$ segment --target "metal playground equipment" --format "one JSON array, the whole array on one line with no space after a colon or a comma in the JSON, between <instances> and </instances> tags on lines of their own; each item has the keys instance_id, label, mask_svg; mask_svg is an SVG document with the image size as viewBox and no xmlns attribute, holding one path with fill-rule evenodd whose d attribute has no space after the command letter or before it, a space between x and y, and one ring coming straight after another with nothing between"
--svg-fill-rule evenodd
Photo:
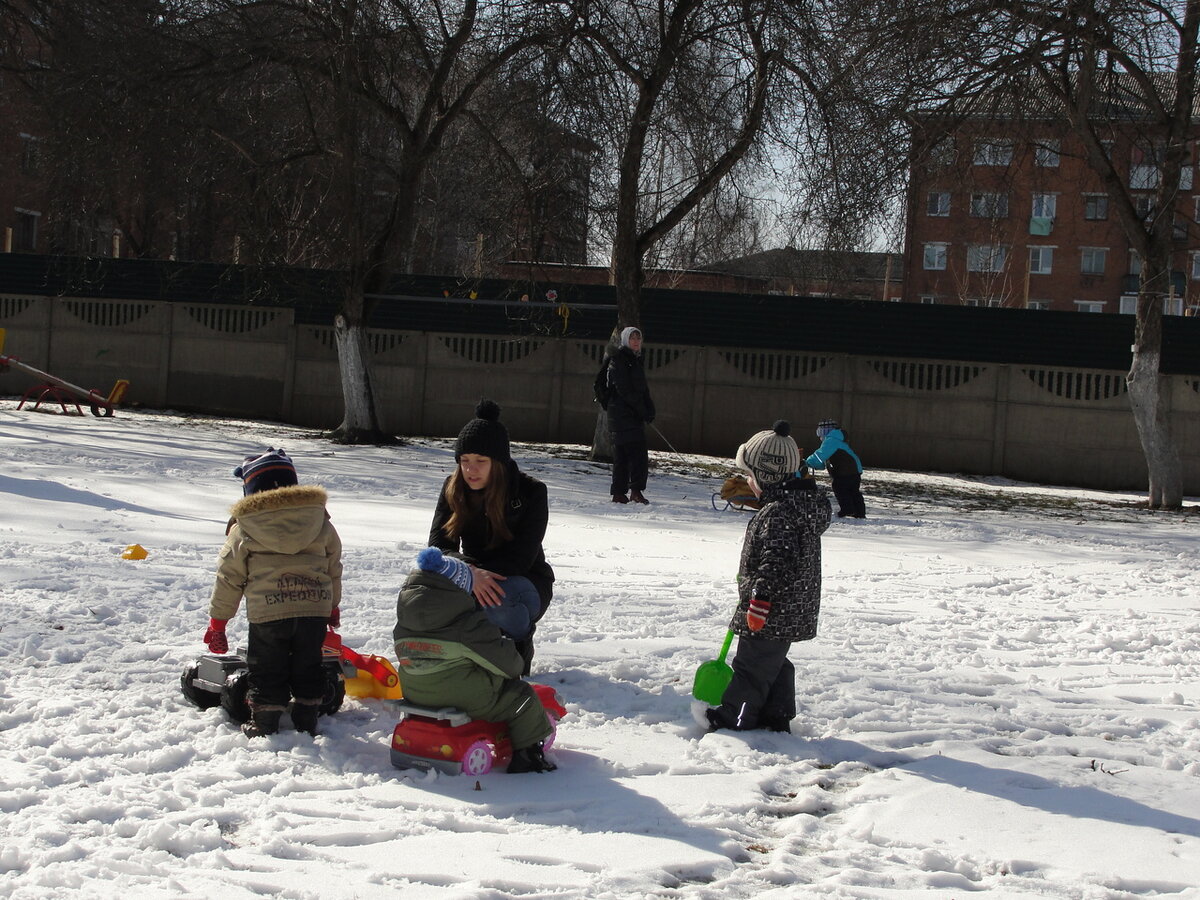
<instances>
[{"instance_id":1,"label":"metal playground equipment","mask_svg":"<svg viewBox=\"0 0 1200 900\"><path fill-rule=\"evenodd\" d=\"M22 362L18 359L0 352L0 374L11 369L39 378L41 382L25 392L16 409L22 409L28 401L37 396L31 408L36 409L47 399L58 402L64 414L69 412L68 403L74 405L77 414L82 415L81 402L88 404L93 415L99 417L111 417L116 407L121 401L129 385L129 380L118 379L107 396L93 389L86 389ZM0 328L0 351L3 351L5 332Z\"/></svg>"}]
</instances>

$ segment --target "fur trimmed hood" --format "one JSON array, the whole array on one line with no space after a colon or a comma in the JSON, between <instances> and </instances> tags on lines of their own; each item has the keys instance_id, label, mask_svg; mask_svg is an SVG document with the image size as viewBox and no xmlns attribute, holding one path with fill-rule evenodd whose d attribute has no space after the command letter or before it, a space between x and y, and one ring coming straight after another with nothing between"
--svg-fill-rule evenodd
<instances>
[{"instance_id":1,"label":"fur trimmed hood","mask_svg":"<svg viewBox=\"0 0 1200 900\"><path fill-rule=\"evenodd\" d=\"M323 487L312 485L296 485L261 492L244 497L231 507L231 517L227 531L236 523L247 536L271 551L286 553L297 553L310 545L320 533L328 517L325 507L329 496Z\"/></svg>"}]
</instances>

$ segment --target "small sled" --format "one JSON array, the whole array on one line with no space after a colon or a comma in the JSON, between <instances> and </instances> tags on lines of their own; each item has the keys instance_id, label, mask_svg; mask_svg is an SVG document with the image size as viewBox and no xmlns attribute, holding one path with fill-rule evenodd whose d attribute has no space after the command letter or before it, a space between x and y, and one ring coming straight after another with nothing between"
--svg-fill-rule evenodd
<instances>
[{"instance_id":1,"label":"small sled","mask_svg":"<svg viewBox=\"0 0 1200 900\"><path fill-rule=\"evenodd\" d=\"M484 775L494 767L507 765L513 754L506 724L474 720L458 709L451 707L433 709L401 701L389 705L402 715L394 730L391 745L391 763L397 768L435 769L453 775L464 774L474 776ZM545 710L551 725L551 734L543 743L543 749L549 750L556 736L557 724L567 713L556 691L547 685L533 684L534 689Z\"/></svg>"},{"instance_id":2,"label":"small sled","mask_svg":"<svg viewBox=\"0 0 1200 900\"><path fill-rule=\"evenodd\" d=\"M761 507L761 503L752 491L746 478L741 475L734 475L727 478L723 484L721 490L712 494L712 507L719 512L732 508L739 511L755 512Z\"/></svg>"}]
</instances>

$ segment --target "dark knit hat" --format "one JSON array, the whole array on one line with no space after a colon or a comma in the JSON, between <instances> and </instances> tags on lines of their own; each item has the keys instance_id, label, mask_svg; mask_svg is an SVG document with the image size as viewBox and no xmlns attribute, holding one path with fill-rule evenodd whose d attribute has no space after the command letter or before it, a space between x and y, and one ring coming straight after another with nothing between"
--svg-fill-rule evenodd
<instances>
[{"instance_id":1,"label":"dark knit hat","mask_svg":"<svg viewBox=\"0 0 1200 900\"><path fill-rule=\"evenodd\" d=\"M256 456L245 456L244 463L233 470L233 475L243 481L244 494L248 495L281 487L296 485L298 481L294 464L283 449L269 448L267 452Z\"/></svg>"},{"instance_id":2,"label":"dark knit hat","mask_svg":"<svg viewBox=\"0 0 1200 900\"><path fill-rule=\"evenodd\" d=\"M498 461L507 462L510 458L509 434L506 428L499 420L500 408L493 400L483 399L475 409L476 417L467 423L459 433L454 450L456 463L464 453L486 456Z\"/></svg>"},{"instance_id":3,"label":"dark knit hat","mask_svg":"<svg viewBox=\"0 0 1200 900\"><path fill-rule=\"evenodd\" d=\"M800 468L802 462L799 449L794 439L790 437L790 424L784 420L777 420L770 431L758 432L738 448L735 461L737 467L753 475L760 487L782 481L795 475Z\"/></svg>"},{"instance_id":4,"label":"dark knit hat","mask_svg":"<svg viewBox=\"0 0 1200 900\"><path fill-rule=\"evenodd\" d=\"M468 593L472 593L473 581L473 574L469 565L453 557L446 557L438 547L427 547L419 552L416 560L418 568L424 571L431 572L445 576Z\"/></svg>"}]
</instances>

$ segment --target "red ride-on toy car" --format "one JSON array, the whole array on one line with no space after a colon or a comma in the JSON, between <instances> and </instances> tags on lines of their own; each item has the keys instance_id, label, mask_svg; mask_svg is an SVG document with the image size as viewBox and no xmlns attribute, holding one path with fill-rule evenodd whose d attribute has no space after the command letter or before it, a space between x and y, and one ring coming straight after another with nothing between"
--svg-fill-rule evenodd
<instances>
[{"instance_id":1,"label":"red ride-on toy car","mask_svg":"<svg viewBox=\"0 0 1200 900\"><path fill-rule=\"evenodd\" d=\"M495 766L507 765L513 754L506 723L473 720L456 708L430 709L399 700L389 705L403 716L394 729L391 746L391 762L397 768L437 769L450 774L484 775ZM532 684L547 714L552 730L542 747L549 751L555 739L558 721L567 714L554 689L546 685Z\"/></svg>"}]
</instances>

